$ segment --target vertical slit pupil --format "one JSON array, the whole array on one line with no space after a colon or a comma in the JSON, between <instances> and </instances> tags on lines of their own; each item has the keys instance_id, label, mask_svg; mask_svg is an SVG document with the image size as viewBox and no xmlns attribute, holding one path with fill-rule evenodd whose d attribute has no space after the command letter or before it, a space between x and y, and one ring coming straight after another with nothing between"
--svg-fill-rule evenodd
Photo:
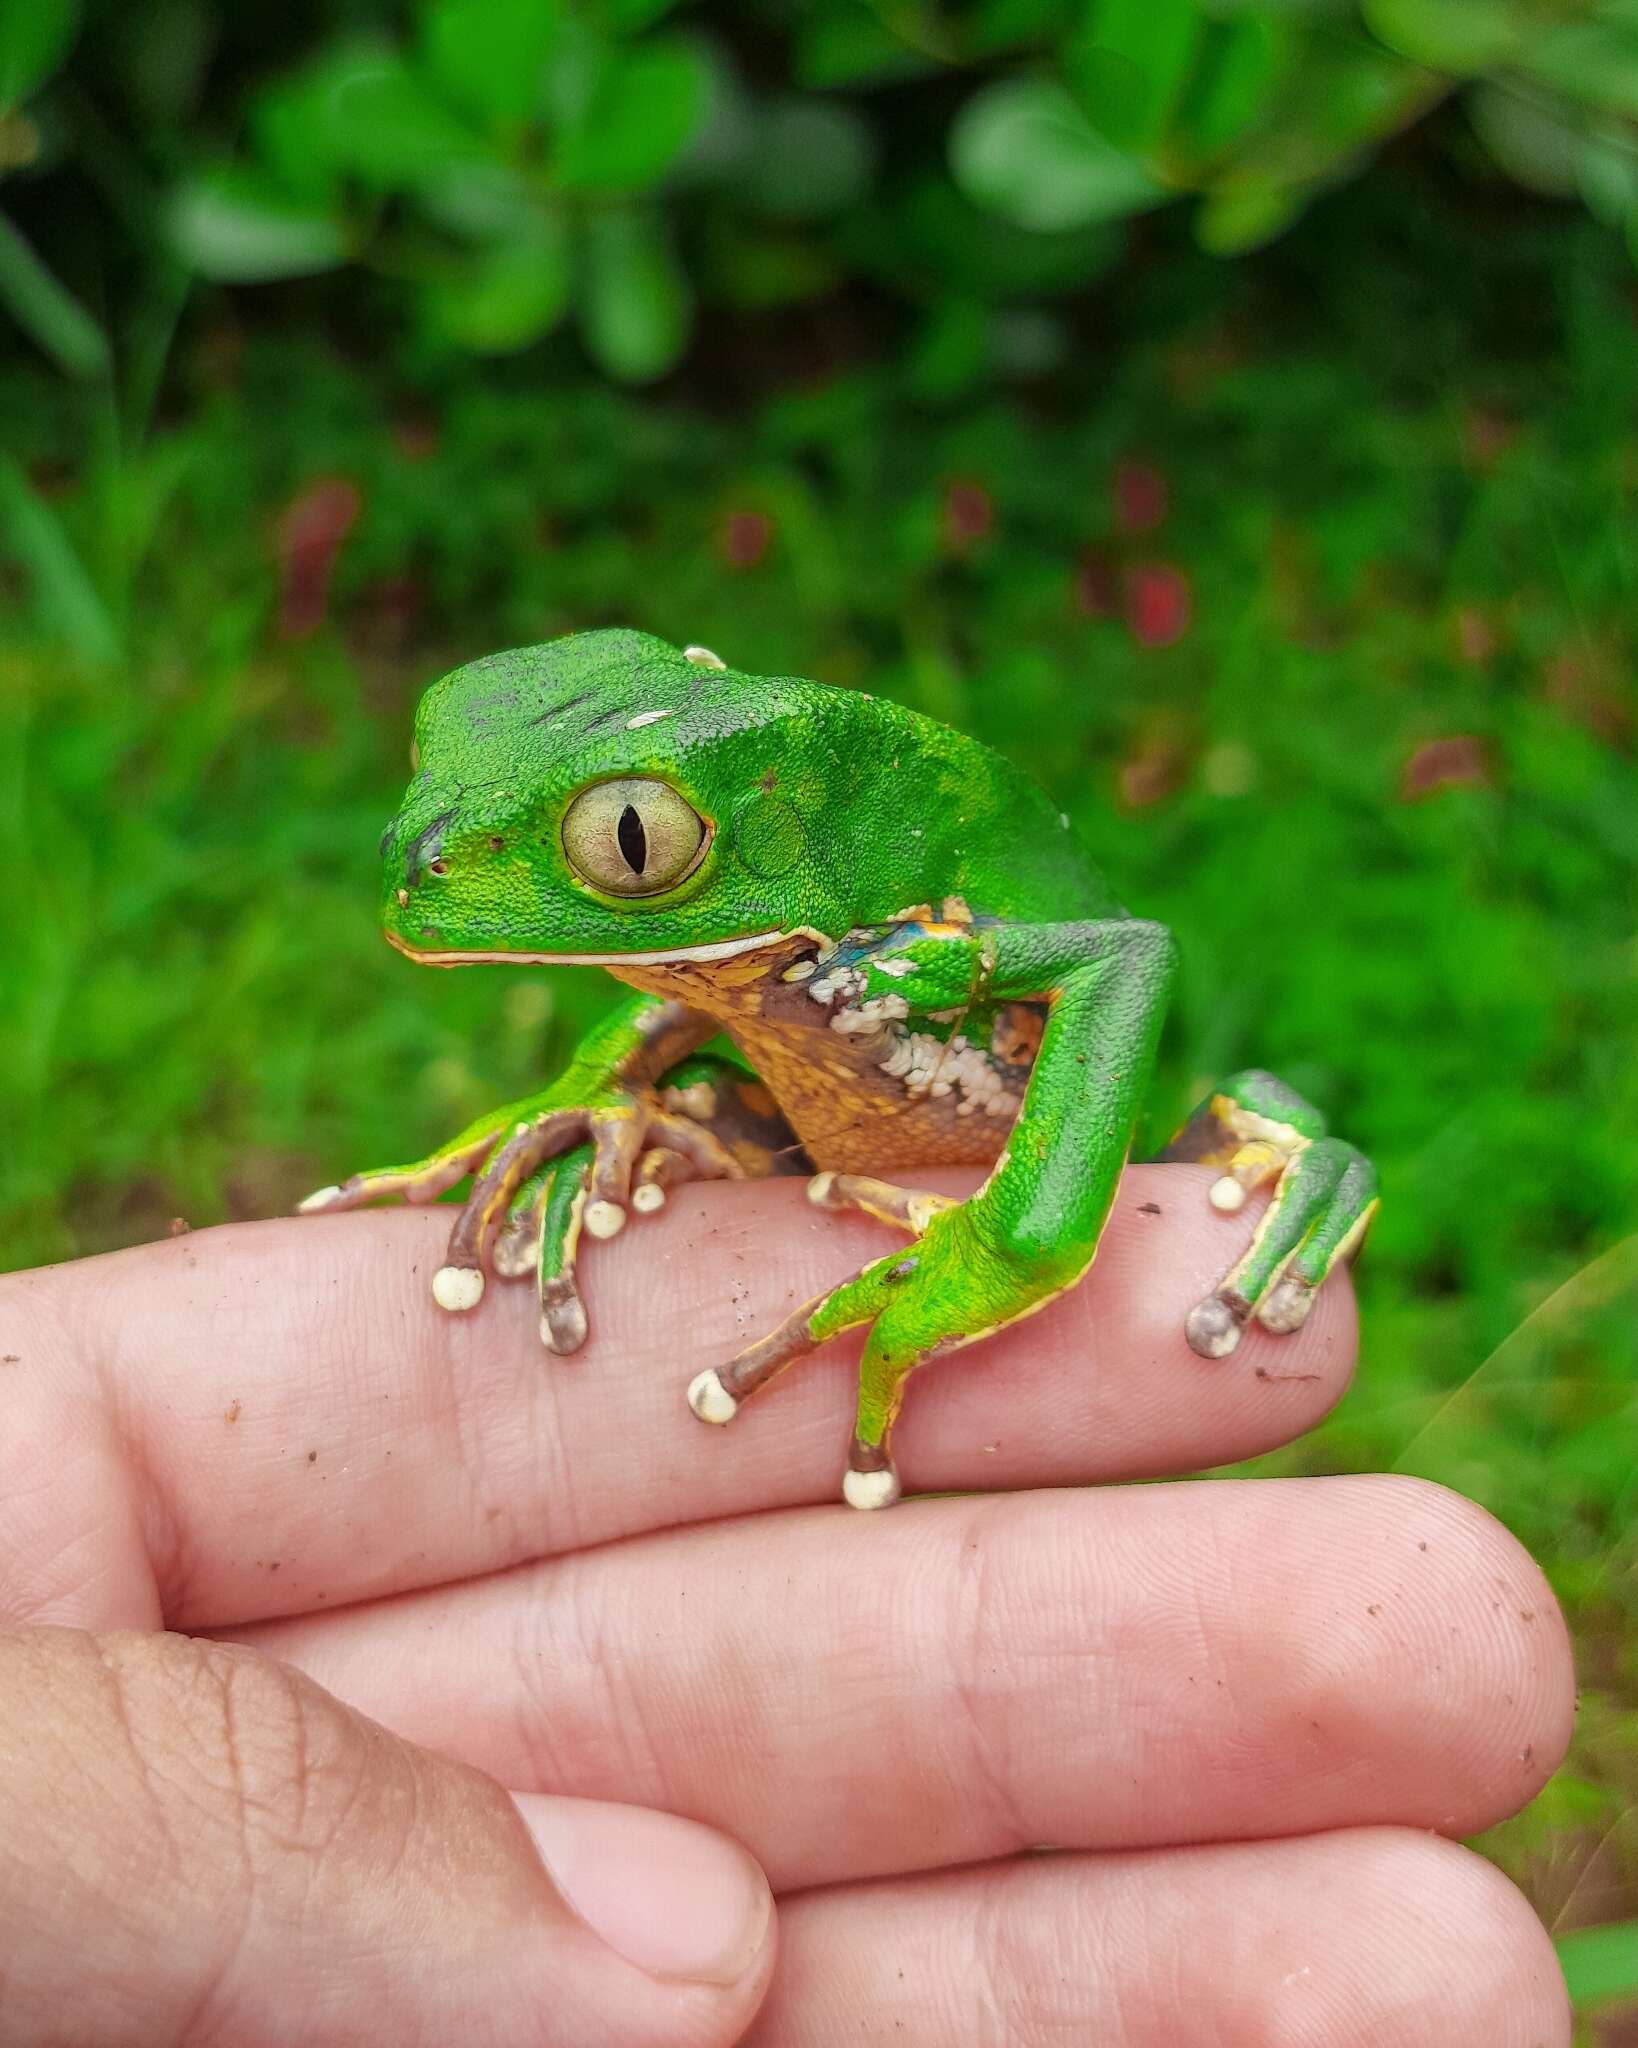
<instances>
[{"instance_id":1,"label":"vertical slit pupil","mask_svg":"<svg viewBox=\"0 0 1638 2048\"><path fill-rule=\"evenodd\" d=\"M640 875L646 866L647 858L646 833L641 819L634 806L628 803L621 813L617 827L617 841L622 855L634 874Z\"/></svg>"}]
</instances>

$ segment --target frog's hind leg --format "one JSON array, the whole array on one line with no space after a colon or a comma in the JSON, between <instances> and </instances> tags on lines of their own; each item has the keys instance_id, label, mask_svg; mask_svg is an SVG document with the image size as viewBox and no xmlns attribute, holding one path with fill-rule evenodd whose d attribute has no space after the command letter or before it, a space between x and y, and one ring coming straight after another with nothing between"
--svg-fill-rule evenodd
<instances>
[{"instance_id":1,"label":"frog's hind leg","mask_svg":"<svg viewBox=\"0 0 1638 2048\"><path fill-rule=\"evenodd\" d=\"M1185 1329L1190 1346L1203 1357L1220 1358L1232 1353L1252 1316L1277 1335L1295 1331L1305 1321L1317 1290L1334 1267L1355 1257L1378 1205L1376 1172L1355 1147L1329 1135L1323 1114L1273 1075L1252 1069L1231 1078L1199 1107L1159 1158L1217 1165L1225 1170L1209 1191L1212 1205L1225 1213L1237 1212L1254 1188L1274 1182L1274 1193L1245 1253L1190 1313Z\"/></svg>"}]
</instances>

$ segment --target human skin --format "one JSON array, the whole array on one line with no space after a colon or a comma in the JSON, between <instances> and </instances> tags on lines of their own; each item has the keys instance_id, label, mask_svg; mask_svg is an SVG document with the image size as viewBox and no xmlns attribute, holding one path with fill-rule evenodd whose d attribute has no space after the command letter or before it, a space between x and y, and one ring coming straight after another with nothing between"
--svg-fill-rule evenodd
<instances>
[{"instance_id":1,"label":"human skin","mask_svg":"<svg viewBox=\"0 0 1638 2048\"><path fill-rule=\"evenodd\" d=\"M542 1360L529 1289L499 1289L483 1318L446 1318L427 1299L445 1219L406 1211L234 1227L0 1281L0 1758L0 2043L653 2045L1051 2043L1561 2048L1570 2026L1551 1944L1517 1892L1455 1841L1513 1812L1540 1789L1568 1742L1574 1689L1564 1629L1540 1572L1499 1524L1450 1492L1399 1477L1098 1488L1222 1463L1303 1434L1342 1396L1355 1354L1347 1287L1327 1288L1304 1330L1208 1364L1182 1343L1180 1317L1248 1227L1205 1204L1206 1168L1133 1168L1088 1280L1031 1321L945 1366L937 1401L909 1402L898 1445L910 1490L981 1489L873 1519L829 1506L849 1367L814 1365L733 1433L700 1433L677 1389L742 1337L892 1242L877 1223L817 1216L791 1182L678 1189L665 1214L599 1250L592 1339L572 1362Z\"/></svg>"}]
</instances>

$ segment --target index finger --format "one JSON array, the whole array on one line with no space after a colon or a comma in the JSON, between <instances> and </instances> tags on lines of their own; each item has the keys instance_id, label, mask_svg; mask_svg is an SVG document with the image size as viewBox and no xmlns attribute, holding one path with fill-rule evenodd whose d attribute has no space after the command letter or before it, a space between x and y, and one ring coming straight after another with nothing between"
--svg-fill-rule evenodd
<instances>
[{"instance_id":1,"label":"index finger","mask_svg":"<svg viewBox=\"0 0 1638 2048\"><path fill-rule=\"evenodd\" d=\"M791 1181L683 1190L660 1218L603 1246L590 1284L593 1336L571 1361L541 1352L530 1290L495 1287L476 1314L446 1316L428 1298L448 1219L399 1210L228 1227L5 1281L0 1289L7 1423L0 1435L0 1553L8 1556L8 1617L88 1625L219 1626L424 1586L675 1523L833 1498L850 1424L853 1344L837 1344L760 1397L725 1431L703 1429L686 1408L684 1387L805 1300L898 1241L869 1219L820 1216ZM1164 1475L1240 1458L1302 1434L1340 1395L1352 1366L1355 1315L1346 1287L1327 1286L1301 1332L1276 1339L1255 1328L1229 1362L1204 1362L1183 1341L1183 1317L1243 1243L1250 1217L1221 1218L1204 1200L1208 1171L1171 1165L1130 1169L1090 1275L1041 1314L918 1374L896 1445L910 1489L1004 1488Z\"/></svg>"}]
</instances>

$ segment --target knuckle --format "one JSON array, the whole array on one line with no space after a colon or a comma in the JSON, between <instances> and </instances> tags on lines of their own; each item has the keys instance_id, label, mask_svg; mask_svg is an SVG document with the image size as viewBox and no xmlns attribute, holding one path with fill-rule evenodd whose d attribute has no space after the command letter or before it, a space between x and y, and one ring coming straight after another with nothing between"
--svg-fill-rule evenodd
<instances>
[{"instance_id":1,"label":"knuckle","mask_svg":"<svg viewBox=\"0 0 1638 2048\"><path fill-rule=\"evenodd\" d=\"M113 1635L100 1639L100 1651L134 1762L157 1801L218 1837L234 1837L242 1861L252 1869L275 1856L324 1854L346 1829L369 1783L373 1753L362 1723L296 1672L248 1649L181 1637Z\"/></svg>"}]
</instances>

